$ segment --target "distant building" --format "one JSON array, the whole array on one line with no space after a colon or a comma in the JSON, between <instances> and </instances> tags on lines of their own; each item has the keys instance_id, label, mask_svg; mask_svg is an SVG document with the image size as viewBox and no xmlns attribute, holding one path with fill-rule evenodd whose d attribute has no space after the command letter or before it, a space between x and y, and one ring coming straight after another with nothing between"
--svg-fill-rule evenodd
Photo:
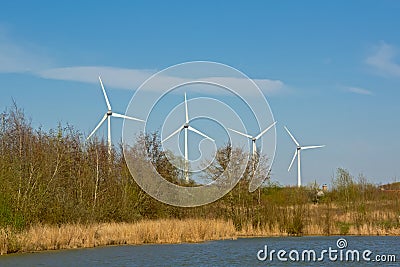
<instances>
[{"instance_id":1,"label":"distant building","mask_svg":"<svg viewBox=\"0 0 400 267\"><path fill-rule=\"evenodd\" d=\"M394 182L396 183L387 184L379 186L379 189L383 191L390 191L388 192L393 191L400 192L400 182Z\"/></svg>"},{"instance_id":2,"label":"distant building","mask_svg":"<svg viewBox=\"0 0 400 267\"><path fill-rule=\"evenodd\" d=\"M323 184L322 186L322 190L323 192L327 192L328 191L328 187L327 184Z\"/></svg>"}]
</instances>

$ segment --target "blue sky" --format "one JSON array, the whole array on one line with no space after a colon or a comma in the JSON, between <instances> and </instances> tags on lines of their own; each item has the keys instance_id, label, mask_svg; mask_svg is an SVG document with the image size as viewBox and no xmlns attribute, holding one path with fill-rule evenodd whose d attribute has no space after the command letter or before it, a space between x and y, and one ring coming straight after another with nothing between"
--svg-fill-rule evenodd
<instances>
[{"instance_id":1,"label":"blue sky","mask_svg":"<svg viewBox=\"0 0 400 267\"><path fill-rule=\"evenodd\" d=\"M326 144L326 148L302 153L303 182L329 183L337 167L347 168L355 177L361 172L373 183L391 182L400 178L400 143L398 139L400 106L398 102L400 95L400 17L400 3L396 1L264 1L244 2L203 1L189 3L185 1L116 1L57 2L51 1L9 1L1 5L0 13L0 110L10 106L13 98L32 120L34 126L42 125L46 129L55 128L58 122L69 123L86 134L92 130L106 108L96 76L101 73L115 111L124 112L136 88L152 73L178 63L196 60L208 60L224 63L236 68L253 78L266 82L263 89L277 121L277 150L272 172L274 180L284 184L296 184L296 168L286 172L295 148L282 126L286 125L303 145ZM122 121L113 120L114 141L117 142L121 131ZM107 134L104 126L100 132L101 136Z\"/></svg>"}]
</instances>

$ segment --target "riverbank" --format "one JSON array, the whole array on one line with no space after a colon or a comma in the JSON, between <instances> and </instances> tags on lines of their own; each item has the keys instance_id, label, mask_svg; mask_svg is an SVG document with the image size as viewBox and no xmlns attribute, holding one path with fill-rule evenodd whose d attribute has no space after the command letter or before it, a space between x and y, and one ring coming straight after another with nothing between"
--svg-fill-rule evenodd
<instances>
[{"instance_id":1,"label":"riverbank","mask_svg":"<svg viewBox=\"0 0 400 267\"><path fill-rule=\"evenodd\" d=\"M287 236L289 233L281 231L278 226L270 228L259 228L248 225L244 226L240 231L235 230L234 224L230 221L203 219L187 219L183 220L173 219L168 219L164 220L148 220L135 223L114 223L92 224L85 225L81 224L72 224L57 226L37 225L18 233L5 229L0 229L0 250L1 254L50 250L81 248L87 248L111 245L167 244L178 243L203 242L212 240L235 239L238 237L275 236ZM400 228L391 228L379 227L371 225L362 225L358 227L350 226L347 230L347 235L400 235ZM312 225L305 227L303 235L324 235L324 229L322 229ZM339 235L344 231L339 224L337 227L331 229L331 235Z\"/></svg>"}]
</instances>

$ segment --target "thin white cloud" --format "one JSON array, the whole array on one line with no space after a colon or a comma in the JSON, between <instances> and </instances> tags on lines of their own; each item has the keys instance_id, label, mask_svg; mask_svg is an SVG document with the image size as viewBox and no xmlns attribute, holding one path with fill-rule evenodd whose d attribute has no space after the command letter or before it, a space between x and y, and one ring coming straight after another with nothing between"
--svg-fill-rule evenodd
<instances>
[{"instance_id":1,"label":"thin white cloud","mask_svg":"<svg viewBox=\"0 0 400 267\"><path fill-rule=\"evenodd\" d=\"M98 83L98 76L101 76L104 81L106 81L108 86L123 89L135 89L138 87L155 72L148 70L140 70L111 67L89 66L77 66L79 67L74 67L56 68L39 71L36 74L42 78L60 80L81 82L92 83Z\"/></svg>"},{"instance_id":2,"label":"thin white cloud","mask_svg":"<svg viewBox=\"0 0 400 267\"><path fill-rule=\"evenodd\" d=\"M370 96L374 94L369 90L363 88L357 87L346 87L347 91L357 94L364 95L370 95Z\"/></svg>"},{"instance_id":3,"label":"thin white cloud","mask_svg":"<svg viewBox=\"0 0 400 267\"><path fill-rule=\"evenodd\" d=\"M156 72L151 70L129 69L110 67L88 66L79 66L75 67L57 68L43 70L35 73L42 78L51 79L72 81L92 83L98 83L97 77L100 75L107 85L107 86L124 89L136 89L147 79ZM243 88L240 93L245 94L247 93L246 88L249 84L248 80L243 78L229 77L204 77L204 80L221 84L227 87L234 86L237 88ZM259 79L254 79L254 81L264 94L271 95L279 93L286 88L283 82L279 80ZM190 81L191 79L181 77L169 76L160 76L154 84L148 89L155 91L163 90L163 89L185 83ZM195 79L199 81L203 79ZM211 94L213 91L209 90Z\"/></svg>"},{"instance_id":4,"label":"thin white cloud","mask_svg":"<svg viewBox=\"0 0 400 267\"><path fill-rule=\"evenodd\" d=\"M279 80L261 79L252 79L252 80L260 89L263 93L267 95L271 95L279 93L285 89L285 86L283 82ZM210 81L215 81L216 83L220 83L226 86L234 86L237 88L245 88L242 90L246 90L246 86L248 86L248 80L243 78L227 77L218 77L212 78L213 77L206 79ZM241 93L245 93L247 92L243 92Z\"/></svg>"},{"instance_id":5,"label":"thin white cloud","mask_svg":"<svg viewBox=\"0 0 400 267\"><path fill-rule=\"evenodd\" d=\"M397 53L397 49L393 46L382 42L377 48L374 54L370 56L366 59L366 63L372 67L376 70L381 74L387 75L400 76L400 64L395 61Z\"/></svg>"}]
</instances>

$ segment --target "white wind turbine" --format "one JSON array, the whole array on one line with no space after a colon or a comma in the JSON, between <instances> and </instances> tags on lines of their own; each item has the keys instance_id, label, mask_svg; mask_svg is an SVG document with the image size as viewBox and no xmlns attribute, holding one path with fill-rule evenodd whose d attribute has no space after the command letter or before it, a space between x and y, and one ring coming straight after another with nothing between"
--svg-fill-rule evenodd
<instances>
[{"instance_id":1,"label":"white wind turbine","mask_svg":"<svg viewBox=\"0 0 400 267\"><path fill-rule=\"evenodd\" d=\"M233 129L229 128L228 129L236 133L246 137L250 139L251 139L252 143L252 155L253 159L256 155L257 151L256 145L256 141L276 124L277 123L276 121L274 122L264 130L257 135L258 136L253 136L237 131Z\"/></svg>"},{"instance_id":2,"label":"white wind turbine","mask_svg":"<svg viewBox=\"0 0 400 267\"><path fill-rule=\"evenodd\" d=\"M98 129L104 122L107 118L108 122L108 153L111 154L111 145L112 147L111 140L111 116L121 118L144 122L144 120L139 119L121 114L113 112L107 95L101 79L99 75L99 80L107 106L108 109L101 120L95 128L87 138L87 140L91 138L91 137Z\"/></svg>"},{"instance_id":3,"label":"white wind turbine","mask_svg":"<svg viewBox=\"0 0 400 267\"><path fill-rule=\"evenodd\" d=\"M189 180L188 169L188 160L189 162L188 153L188 130L189 130L198 134L212 141L214 141L214 139L210 138L210 137L191 126L189 124L188 108L187 101L186 92L184 95L185 115L185 123L175 131L162 141L162 143L166 141L172 137L173 136L177 134L181 131L184 130L184 150L185 170L185 174L186 182L190 181Z\"/></svg>"},{"instance_id":4,"label":"white wind turbine","mask_svg":"<svg viewBox=\"0 0 400 267\"><path fill-rule=\"evenodd\" d=\"M301 187L301 155L300 157L301 150L305 150L310 149L325 147L325 145L309 146L300 146L300 144L298 142L287 128L288 127L284 126L285 130L286 130L297 147L291 162L289 166L288 171L290 171L291 167L293 164L296 157L297 155L298 165L298 187Z\"/></svg>"}]
</instances>

